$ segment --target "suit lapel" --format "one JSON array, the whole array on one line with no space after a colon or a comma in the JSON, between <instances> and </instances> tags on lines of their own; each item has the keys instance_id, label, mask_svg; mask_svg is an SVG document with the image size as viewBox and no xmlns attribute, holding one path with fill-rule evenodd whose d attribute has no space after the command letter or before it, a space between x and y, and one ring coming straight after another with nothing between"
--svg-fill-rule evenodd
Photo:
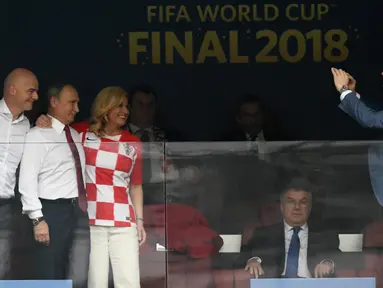
<instances>
[{"instance_id":1,"label":"suit lapel","mask_svg":"<svg viewBox=\"0 0 383 288\"><path fill-rule=\"evenodd\" d=\"M308 239L307 259L307 264L310 271L312 274L316 264L318 264L317 257L316 257L319 252L320 250L321 252L321 247L323 244L321 241L320 234L315 232L310 232L310 228L309 230Z\"/></svg>"},{"instance_id":2,"label":"suit lapel","mask_svg":"<svg viewBox=\"0 0 383 288\"><path fill-rule=\"evenodd\" d=\"M278 257L277 261L278 265L278 273L277 277L280 277L282 274L284 269L285 263L286 252L285 249L285 230L284 223L282 222L279 227L278 230L278 247L280 247L280 252L278 253Z\"/></svg>"}]
</instances>

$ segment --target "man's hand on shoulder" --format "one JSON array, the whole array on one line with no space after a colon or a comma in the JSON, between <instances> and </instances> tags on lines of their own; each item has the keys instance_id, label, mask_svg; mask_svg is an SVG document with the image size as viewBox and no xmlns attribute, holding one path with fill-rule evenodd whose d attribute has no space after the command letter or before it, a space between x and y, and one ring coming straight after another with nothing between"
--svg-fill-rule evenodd
<instances>
[{"instance_id":1,"label":"man's hand on shoulder","mask_svg":"<svg viewBox=\"0 0 383 288\"><path fill-rule=\"evenodd\" d=\"M248 260L246 267L245 265L245 270L249 272L253 277L257 278L264 275L264 271L260 262L259 259L256 258Z\"/></svg>"},{"instance_id":2,"label":"man's hand on shoulder","mask_svg":"<svg viewBox=\"0 0 383 288\"><path fill-rule=\"evenodd\" d=\"M40 115L36 121L36 126L40 128L52 128L52 119L46 115L42 114L43 115Z\"/></svg>"},{"instance_id":3,"label":"man's hand on shoulder","mask_svg":"<svg viewBox=\"0 0 383 288\"><path fill-rule=\"evenodd\" d=\"M333 275L334 273L334 263L330 260L325 260L318 264L317 264L314 270L314 277L317 278L325 278Z\"/></svg>"}]
</instances>

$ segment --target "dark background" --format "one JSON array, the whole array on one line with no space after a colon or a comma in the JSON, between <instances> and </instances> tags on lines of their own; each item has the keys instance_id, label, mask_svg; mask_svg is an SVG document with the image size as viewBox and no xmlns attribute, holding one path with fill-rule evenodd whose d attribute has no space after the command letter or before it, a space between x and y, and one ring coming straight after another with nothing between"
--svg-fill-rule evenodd
<instances>
[{"instance_id":1,"label":"dark background","mask_svg":"<svg viewBox=\"0 0 383 288\"><path fill-rule=\"evenodd\" d=\"M107 85L120 85L127 89L136 84L147 83L154 85L159 92L162 127L179 131L189 140L209 140L225 129L232 118L233 105L244 92L257 92L269 109L281 119L279 123L289 139L319 140L324 139L366 139L376 137L369 132L362 129L351 119L337 108L339 98L332 85L332 79L329 69L333 66L346 69L357 78L359 90L365 100L375 106L380 105L382 59L381 54L381 3L369 1L345 2L331 1L338 8L333 8L325 20L306 22L287 22L280 20L270 23L213 23L201 25L197 21L185 24L149 24L146 20L146 5L187 5L190 12L195 5L216 4L256 4L247 0L239 2L205 1L194 2L180 1L167 2L157 1L49 1L39 2L23 1L2 1L1 25L3 32L1 75L5 77L13 68L24 67L32 69L39 77L42 95L48 85L58 80L64 80L74 84L80 92L81 102L79 121L88 116L91 103L97 92ZM303 32L313 29L343 29L349 33L348 47L351 53L345 63L334 64L326 62L315 63L310 58L295 64L284 62L261 64L219 64L212 58L204 64L185 65L178 59L174 65L130 65L128 61L128 47L119 48L116 41L120 34L132 31L169 31L182 32L186 30L196 31L198 27L224 32L230 29L244 31L250 28L253 33L258 29L271 29L279 33L289 29L297 29ZM284 7L288 4L284 0L277 0L271 3ZM253 46L242 42L245 52ZM321 3L318 1L297 1L297 3Z\"/></svg>"}]
</instances>

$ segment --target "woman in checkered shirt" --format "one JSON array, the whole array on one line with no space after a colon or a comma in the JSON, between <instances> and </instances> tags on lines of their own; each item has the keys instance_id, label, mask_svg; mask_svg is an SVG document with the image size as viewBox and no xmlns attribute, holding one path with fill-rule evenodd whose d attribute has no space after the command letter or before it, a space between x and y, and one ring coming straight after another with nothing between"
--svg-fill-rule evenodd
<instances>
[{"instance_id":1,"label":"woman in checkered shirt","mask_svg":"<svg viewBox=\"0 0 383 288\"><path fill-rule=\"evenodd\" d=\"M109 259L112 264L114 287L140 288L139 265L139 245L143 244L146 238L143 222L143 202L142 179L141 149L139 139L122 128L125 124L128 116L128 103L127 94L121 87L107 87L100 91L93 104L92 111L92 118L89 130L81 134L86 157L86 182L91 242L90 262L88 280L88 288L107 288L109 275Z\"/></svg>"}]
</instances>

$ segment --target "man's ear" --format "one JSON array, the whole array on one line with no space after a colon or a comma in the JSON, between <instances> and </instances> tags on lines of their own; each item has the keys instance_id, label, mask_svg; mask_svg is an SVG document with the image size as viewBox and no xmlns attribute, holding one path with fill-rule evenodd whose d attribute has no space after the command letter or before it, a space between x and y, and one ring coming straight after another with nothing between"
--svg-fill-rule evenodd
<instances>
[{"instance_id":1,"label":"man's ear","mask_svg":"<svg viewBox=\"0 0 383 288\"><path fill-rule=\"evenodd\" d=\"M12 96L14 96L16 93L17 92L16 89L15 85L11 84L10 86L9 84L9 91Z\"/></svg>"},{"instance_id":2,"label":"man's ear","mask_svg":"<svg viewBox=\"0 0 383 288\"><path fill-rule=\"evenodd\" d=\"M54 108L55 107L57 106L58 98L54 96L50 96L49 98L50 106Z\"/></svg>"}]
</instances>

